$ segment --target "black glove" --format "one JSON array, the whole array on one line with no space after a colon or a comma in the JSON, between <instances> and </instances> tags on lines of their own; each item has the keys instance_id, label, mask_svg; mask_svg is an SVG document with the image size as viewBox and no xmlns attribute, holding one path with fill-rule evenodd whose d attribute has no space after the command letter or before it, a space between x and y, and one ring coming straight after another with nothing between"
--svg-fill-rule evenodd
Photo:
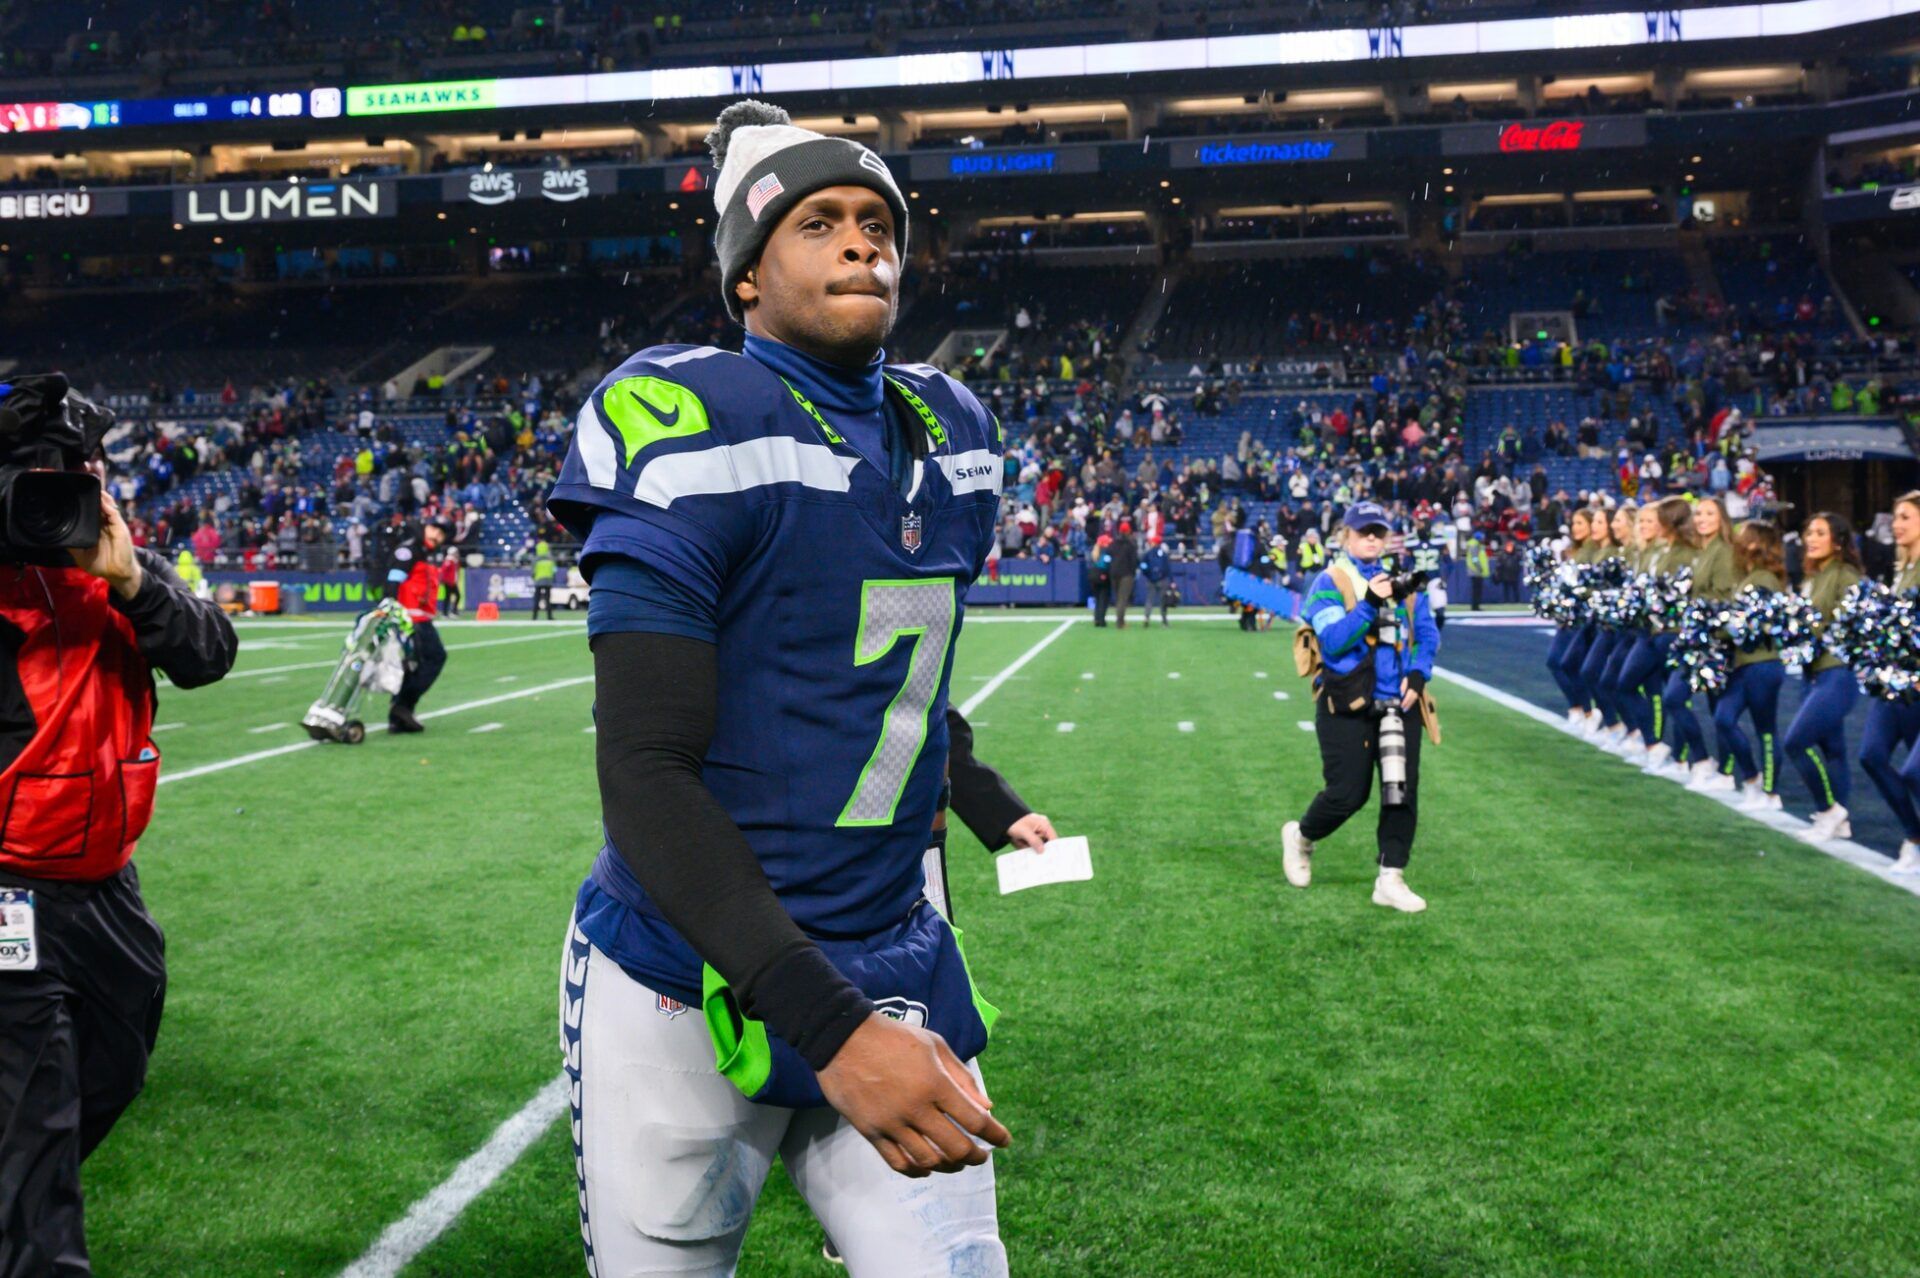
<instances>
[{"instance_id":1,"label":"black glove","mask_svg":"<svg viewBox=\"0 0 1920 1278\"><path fill-rule=\"evenodd\" d=\"M1412 670L1406 674L1405 679L1409 689L1414 695L1419 696L1423 694L1427 683L1427 677L1418 670Z\"/></svg>"}]
</instances>

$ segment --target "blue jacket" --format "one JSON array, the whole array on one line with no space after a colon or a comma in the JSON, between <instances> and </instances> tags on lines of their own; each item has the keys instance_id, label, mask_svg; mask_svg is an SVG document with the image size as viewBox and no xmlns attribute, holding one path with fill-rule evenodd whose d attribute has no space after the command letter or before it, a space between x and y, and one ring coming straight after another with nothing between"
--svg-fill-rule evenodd
<instances>
[{"instance_id":1,"label":"blue jacket","mask_svg":"<svg viewBox=\"0 0 1920 1278\"><path fill-rule=\"evenodd\" d=\"M1350 673L1364 660L1369 648L1367 640L1378 612L1373 596L1363 591L1351 612L1347 609L1335 573L1340 563L1351 563L1365 581L1384 571L1379 561L1367 562L1344 557L1314 578L1302 610L1318 637L1323 665L1335 676ZM1402 616L1400 648L1376 647L1375 699L1397 698L1405 672L1417 670L1430 681L1439 644L1439 632L1434 622L1425 591L1396 606Z\"/></svg>"},{"instance_id":2,"label":"blue jacket","mask_svg":"<svg viewBox=\"0 0 1920 1278\"><path fill-rule=\"evenodd\" d=\"M1147 580L1159 583L1165 582L1171 576L1171 567L1170 556L1164 545L1155 545L1150 547L1142 557L1141 571Z\"/></svg>"}]
</instances>

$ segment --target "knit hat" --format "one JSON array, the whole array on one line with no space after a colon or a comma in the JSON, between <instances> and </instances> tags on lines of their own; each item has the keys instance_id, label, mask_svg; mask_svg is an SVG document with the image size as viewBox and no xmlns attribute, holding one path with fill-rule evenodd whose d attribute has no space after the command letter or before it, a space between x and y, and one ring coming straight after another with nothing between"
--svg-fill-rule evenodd
<instances>
[{"instance_id":1,"label":"knit hat","mask_svg":"<svg viewBox=\"0 0 1920 1278\"><path fill-rule=\"evenodd\" d=\"M737 282L757 261L772 230L791 208L809 195L824 188L846 185L867 187L887 200L896 222L896 245L903 261L907 250L908 210L890 171L877 154L857 141L829 136L794 126L786 110L758 101L745 99L723 110L706 138L717 172L713 192L719 216L715 242L721 268L723 300L732 319L742 322L742 308L734 289Z\"/></svg>"}]
</instances>

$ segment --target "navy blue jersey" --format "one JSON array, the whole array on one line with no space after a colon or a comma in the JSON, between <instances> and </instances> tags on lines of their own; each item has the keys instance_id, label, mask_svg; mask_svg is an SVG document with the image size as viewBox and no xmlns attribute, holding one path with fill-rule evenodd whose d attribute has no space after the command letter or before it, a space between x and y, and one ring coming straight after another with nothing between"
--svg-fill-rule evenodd
<instances>
[{"instance_id":1,"label":"navy blue jersey","mask_svg":"<svg viewBox=\"0 0 1920 1278\"><path fill-rule=\"evenodd\" d=\"M584 407L548 507L583 540L583 564L609 556L631 558L716 607L719 692L716 730L704 764L704 781L750 843L779 898L802 929L817 936L863 935L899 922L923 892L922 862L942 784L947 742L945 713L953 650L968 589L983 567L995 533L1004 451L997 423L965 387L926 365L887 366L888 395L924 435L926 453L904 491L850 446L798 388L749 355L670 344L641 351L605 378ZM655 911L615 850L605 847L582 891L581 926L603 949L655 988L692 1002L698 999L700 960Z\"/></svg>"}]
</instances>

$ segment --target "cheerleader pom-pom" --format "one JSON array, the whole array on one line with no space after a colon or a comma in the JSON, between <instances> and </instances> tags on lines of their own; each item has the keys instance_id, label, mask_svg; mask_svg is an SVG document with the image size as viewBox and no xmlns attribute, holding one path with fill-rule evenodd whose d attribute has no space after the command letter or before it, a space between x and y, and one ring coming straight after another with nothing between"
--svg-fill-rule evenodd
<instances>
[{"instance_id":1,"label":"cheerleader pom-pom","mask_svg":"<svg viewBox=\"0 0 1920 1278\"><path fill-rule=\"evenodd\" d=\"M1732 666L1733 646L1724 636L1723 624L1730 606L1718 601L1698 599L1689 601L1681 612L1669 653L1669 666L1683 674L1694 691L1716 695L1725 690Z\"/></svg>"}]
</instances>

